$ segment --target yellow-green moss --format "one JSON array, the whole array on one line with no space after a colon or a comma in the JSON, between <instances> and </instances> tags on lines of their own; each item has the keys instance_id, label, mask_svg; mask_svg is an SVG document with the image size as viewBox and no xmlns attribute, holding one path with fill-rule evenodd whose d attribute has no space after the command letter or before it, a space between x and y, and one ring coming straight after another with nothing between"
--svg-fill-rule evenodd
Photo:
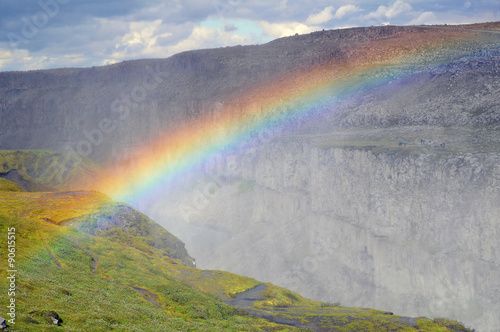
<instances>
[{"instance_id":1,"label":"yellow-green moss","mask_svg":"<svg viewBox=\"0 0 500 332\"><path fill-rule=\"evenodd\" d=\"M0 150L0 173L7 173L11 171L17 172L22 179L28 191L36 192L45 191L68 190L81 189L83 188L90 189L83 184L90 184L92 178L103 171L100 167L92 161L84 157L72 155L68 152L57 152L45 150Z\"/></svg>"},{"instance_id":2,"label":"yellow-green moss","mask_svg":"<svg viewBox=\"0 0 500 332\"><path fill-rule=\"evenodd\" d=\"M42 193L35 193L25 192L21 193L7 192L0 192L0 214L10 218L35 219L57 224L65 220L91 214L98 212L100 207L112 201L108 197L101 193L93 191L87 192Z\"/></svg>"},{"instance_id":3,"label":"yellow-green moss","mask_svg":"<svg viewBox=\"0 0 500 332\"><path fill-rule=\"evenodd\" d=\"M24 192L25 190L23 189L17 184L13 182L3 178L0 178L0 193L1 191L14 192Z\"/></svg>"}]
</instances>

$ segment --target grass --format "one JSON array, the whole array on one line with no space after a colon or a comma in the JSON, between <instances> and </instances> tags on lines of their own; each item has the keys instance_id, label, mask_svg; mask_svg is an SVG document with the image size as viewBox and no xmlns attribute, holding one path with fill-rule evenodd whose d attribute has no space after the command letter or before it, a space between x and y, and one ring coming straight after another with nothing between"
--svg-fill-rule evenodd
<instances>
[{"instance_id":1,"label":"grass","mask_svg":"<svg viewBox=\"0 0 500 332\"><path fill-rule=\"evenodd\" d=\"M24 180L27 191L46 191L69 190L83 183L89 183L94 176L103 172L100 166L85 157L78 156L78 159L69 152L57 152L46 150L0 150L0 173L7 173L10 171L16 171Z\"/></svg>"},{"instance_id":2,"label":"grass","mask_svg":"<svg viewBox=\"0 0 500 332\"><path fill-rule=\"evenodd\" d=\"M183 269L179 271L178 278L185 283L195 287L201 291L216 295L219 300L228 300L233 298L235 294L243 292L256 286L261 283L254 279L237 275L223 271L211 271L195 269Z\"/></svg>"},{"instance_id":3,"label":"grass","mask_svg":"<svg viewBox=\"0 0 500 332\"><path fill-rule=\"evenodd\" d=\"M0 192L23 192L24 190L16 183L3 178L0 178Z\"/></svg>"},{"instance_id":4,"label":"grass","mask_svg":"<svg viewBox=\"0 0 500 332\"><path fill-rule=\"evenodd\" d=\"M321 302L320 305L322 307L340 307L341 305L341 303L339 302L332 303L328 302Z\"/></svg>"},{"instance_id":5,"label":"grass","mask_svg":"<svg viewBox=\"0 0 500 332\"><path fill-rule=\"evenodd\" d=\"M470 332L471 330L465 327L461 323L442 318L436 318L432 320L424 317L420 317L417 321L417 324L420 328L435 332L446 332L450 331L457 332Z\"/></svg>"},{"instance_id":6,"label":"grass","mask_svg":"<svg viewBox=\"0 0 500 332\"><path fill-rule=\"evenodd\" d=\"M272 308L277 307L300 306L314 306L320 303L305 298L284 288L279 287L269 283L266 283L267 289L262 295L264 296L265 300L256 302L254 306L258 308Z\"/></svg>"},{"instance_id":7,"label":"grass","mask_svg":"<svg viewBox=\"0 0 500 332\"><path fill-rule=\"evenodd\" d=\"M314 302L307 305L287 306L283 308L271 309L273 308L259 309L260 313L271 315L278 320L281 319L295 320L301 327L316 326L327 330L338 331L415 331L417 330L407 323L400 317L395 315L387 315L385 312L372 309L364 308L332 307L325 307L320 304Z\"/></svg>"},{"instance_id":8,"label":"grass","mask_svg":"<svg viewBox=\"0 0 500 332\"><path fill-rule=\"evenodd\" d=\"M0 192L0 200L2 203L0 210L4 216L12 218L24 218L32 220L34 219L49 222L58 225L63 221L85 215L89 215L98 213L103 205L112 202L107 196L98 192L75 192L53 193L16 193Z\"/></svg>"},{"instance_id":9,"label":"grass","mask_svg":"<svg viewBox=\"0 0 500 332\"><path fill-rule=\"evenodd\" d=\"M119 241L114 241L106 237L96 236L68 227L62 227L35 220L28 222L0 217L2 228L15 227L17 231L18 272L16 298L18 318L10 331L40 331L42 326L45 331L108 331L112 329L127 331L186 331L190 330L209 331L256 331L263 327L276 325L248 315L238 316L234 309L218 300L215 296L205 293L175 278L172 272L187 268L179 261L162 254L160 250L153 248L146 253ZM63 319L62 327L52 326L39 312L54 311ZM156 298L157 305L153 304L150 297L136 289L146 290ZM2 270L1 280L5 280L5 271ZM60 261L60 268L54 260ZM6 245L2 239L2 248ZM94 267L96 259L99 263Z\"/></svg>"}]
</instances>

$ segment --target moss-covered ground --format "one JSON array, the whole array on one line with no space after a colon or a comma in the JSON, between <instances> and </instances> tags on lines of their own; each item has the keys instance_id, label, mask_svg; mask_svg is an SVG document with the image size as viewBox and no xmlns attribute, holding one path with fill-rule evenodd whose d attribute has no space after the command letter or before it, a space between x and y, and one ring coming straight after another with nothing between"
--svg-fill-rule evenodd
<instances>
[{"instance_id":1,"label":"moss-covered ground","mask_svg":"<svg viewBox=\"0 0 500 332\"><path fill-rule=\"evenodd\" d=\"M16 183L3 178L0 178L0 191L7 192L22 192L25 190Z\"/></svg>"},{"instance_id":2,"label":"moss-covered ground","mask_svg":"<svg viewBox=\"0 0 500 332\"><path fill-rule=\"evenodd\" d=\"M182 261L170 258L163 250L144 245L143 241L119 229L102 232L97 236L73 227L60 226L37 218L23 217L21 211L26 205L19 206L19 211L15 211L10 194L0 193L0 223L2 231L14 227L16 231L16 324L10 324L9 331L240 331L273 330L278 325L242 313L219 300L216 294L232 293L256 285L254 280L221 272L214 282L203 281L203 271L186 266ZM61 326L55 326L38 314L44 311L55 311L62 319ZM7 280L5 265L0 272L2 280ZM7 248L6 235L0 242L1 248ZM2 281L2 289L7 295L7 283ZM7 305L8 298L3 296L2 305ZM8 205L8 211L3 210Z\"/></svg>"},{"instance_id":3,"label":"moss-covered ground","mask_svg":"<svg viewBox=\"0 0 500 332\"><path fill-rule=\"evenodd\" d=\"M71 152L57 152L46 150L0 150L0 177L3 177L12 172L21 179L23 188L28 191L46 191L69 190L76 187L83 188L91 188L91 180L97 174L105 173L101 167L89 159Z\"/></svg>"}]
</instances>

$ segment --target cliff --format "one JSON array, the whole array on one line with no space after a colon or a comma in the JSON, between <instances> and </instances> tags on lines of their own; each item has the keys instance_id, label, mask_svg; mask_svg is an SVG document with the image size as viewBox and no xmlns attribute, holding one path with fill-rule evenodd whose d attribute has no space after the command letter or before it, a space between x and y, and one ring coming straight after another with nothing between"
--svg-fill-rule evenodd
<instances>
[{"instance_id":1,"label":"cliff","mask_svg":"<svg viewBox=\"0 0 500 332\"><path fill-rule=\"evenodd\" d=\"M216 118L222 105L229 106L236 115L248 104L255 103L252 96L242 100L241 94L265 82L294 73L306 72L315 67L324 65L339 66L354 59L366 57L365 63L381 61L399 53L403 54L394 67L394 74L417 70L410 65L437 62L451 58L459 58L479 50L486 50L498 40L497 34L488 32L498 30L498 23L461 26L458 30L430 29L423 27L397 27L393 26L322 31L300 36L282 38L263 45L245 46L185 52L166 59L129 61L109 66L88 68L71 68L37 71L0 73L0 149L48 149L58 151L71 150L98 162L124 158L143 144L179 127L180 123L206 115ZM458 48L441 45L461 34L470 34L472 40ZM431 58L404 57L410 53L418 54L421 47L431 47L432 41L438 45ZM349 125L360 123L348 118L342 123ZM447 87L435 84L434 94ZM380 107L373 107L371 113L380 116ZM473 109L481 114L482 101ZM432 107L445 102L431 100ZM474 62L469 65L473 67L479 65Z\"/></svg>"},{"instance_id":2,"label":"cliff","mask_svg":"<svg viewBox=\"0 0 500 332\"><path fill-rule=\"evenodd\" d=\"M349 141L346 147L338 136L330 140L331 147L325 146L324 139L309 139L279 140L263 146L256 152L250 152L223 162L238 165L235 172L226 171L208 178L171 206L152 206L145 209L170 226L168 220L188 220L193 226L189 231L209 232L217 241L204 240L202 236L186 236L187 245L202 267L208 266L275 282L317 300L336 301L357 306L368 305L413 315L432 315L454 317L482 331L487 331L498 324L500 272L499 238L500 158L498 153L455 153L434 147L421 147L419 142L412 141L404 148L394 143L385 147L378 141L362 148ZM205 203L197 203L193 198L208 192L207 188L216 188L211 195L205 194ZM223 175L231 180L220 181Z\"/></svg>"}]
</instances>

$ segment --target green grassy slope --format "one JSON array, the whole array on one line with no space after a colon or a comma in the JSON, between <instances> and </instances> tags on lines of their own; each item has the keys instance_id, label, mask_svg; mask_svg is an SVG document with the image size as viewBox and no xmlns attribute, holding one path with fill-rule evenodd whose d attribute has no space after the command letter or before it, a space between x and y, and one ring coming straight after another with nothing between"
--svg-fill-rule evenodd
<instances>
[{"instance_id":1,"label":"green grassy slope","mask_svg":"<svg viewBox=\"0 0 500 332\"><path fill-rule=\"evenodd\" d=\"M221 271L207 271L194 268L191 259L179 240L143 215L125 205L113 202L104 195L96 192L27 193L23 192L0 192L0 229L6 234L8 228L16 228L16 324L10 324L8 331L269 331L297 330L310 331L466 331L444 327L451 322L421 319L410 324L402 318L372 309L348 308L315 302L282 288L267 284L259 299L250 308L239 305L229 306L241 294L263 284L256 280ZM0 272L2 292L8 292L6 258ZM0 236L0 248L7 248L7 236ZM9 297L3 296L0 305L5 308ZM62 320L55 326L52 320L56 318Z\"/></svg>"},{"instance_id":2,"label":"green grassy slope","mask_svg":"<svg viewBox=\"0 0 500 332\"><path fill-rule=\"evenodd\" d=\"M21 192L25 191L16 183L3 178L0 178L0 191L20 192Z\"/></svg>"},{"instance_id":3,"label":"green grassy slope","mask_svg":"<svg viewBox=\"0 0 500 332\"><path fill-rule=\"evenodd\" d=\"M42 191L71 190L75 188L75 184L83 184L87 182L97 173L103 172L100 166L86 158L69 152L56 152L45 150L0 150L0 178L5 178L17 183L27 191L33 192Z\"/></svg>"},{"instance_id":4,"label":"green grassy slope","mask_svg":"<svg viewBox=\"0 0 500 332\"><path fill-rule=\"evenodd\" d=\"M61 226L59 221L65 209L70 210L73 204L66 194L40 193L27 193L20 195L9 193L0 193L0 223L2 231L14 227L16 231L16 249L17 286L16 297L17 311L16 324L10 324L9 331L108 331L112 329L126 331L181 331L196 330L200 331L251 330L252 326L274 326L265 320L237 315L237 311L218 300L216 296L197 290L179 278L182 269L195 270L186 263L170 256L182 256L182 252L174 246L158 245L163 240L170 245L168 235L160 235L147 219L135 218L135 225L115 227L84 227L95 223L93 217L83 218L78 222L72 218L75 227ZM82 196L82 202L95 204L88 209L94 217L103 211L123 208L112 205L104 195L95 193L73 193L69 196ZM55 326L47 318L49 312L56 312L62 320L61 326ZM43 217L38 218L32 213L45 204L44 215L54 218ZM150 228L155 231L154 237L139 232L140 228ZM6 285L6 268L1 268L2 290ZM6 237L2 237L1 248L7 248ZM70 211L68 215L73 216L79 212ZM156 237L160 240L155 242L149 242ZM251 281L248 287L254 286L255 281Z\"/></svg>"}]
</instances>

